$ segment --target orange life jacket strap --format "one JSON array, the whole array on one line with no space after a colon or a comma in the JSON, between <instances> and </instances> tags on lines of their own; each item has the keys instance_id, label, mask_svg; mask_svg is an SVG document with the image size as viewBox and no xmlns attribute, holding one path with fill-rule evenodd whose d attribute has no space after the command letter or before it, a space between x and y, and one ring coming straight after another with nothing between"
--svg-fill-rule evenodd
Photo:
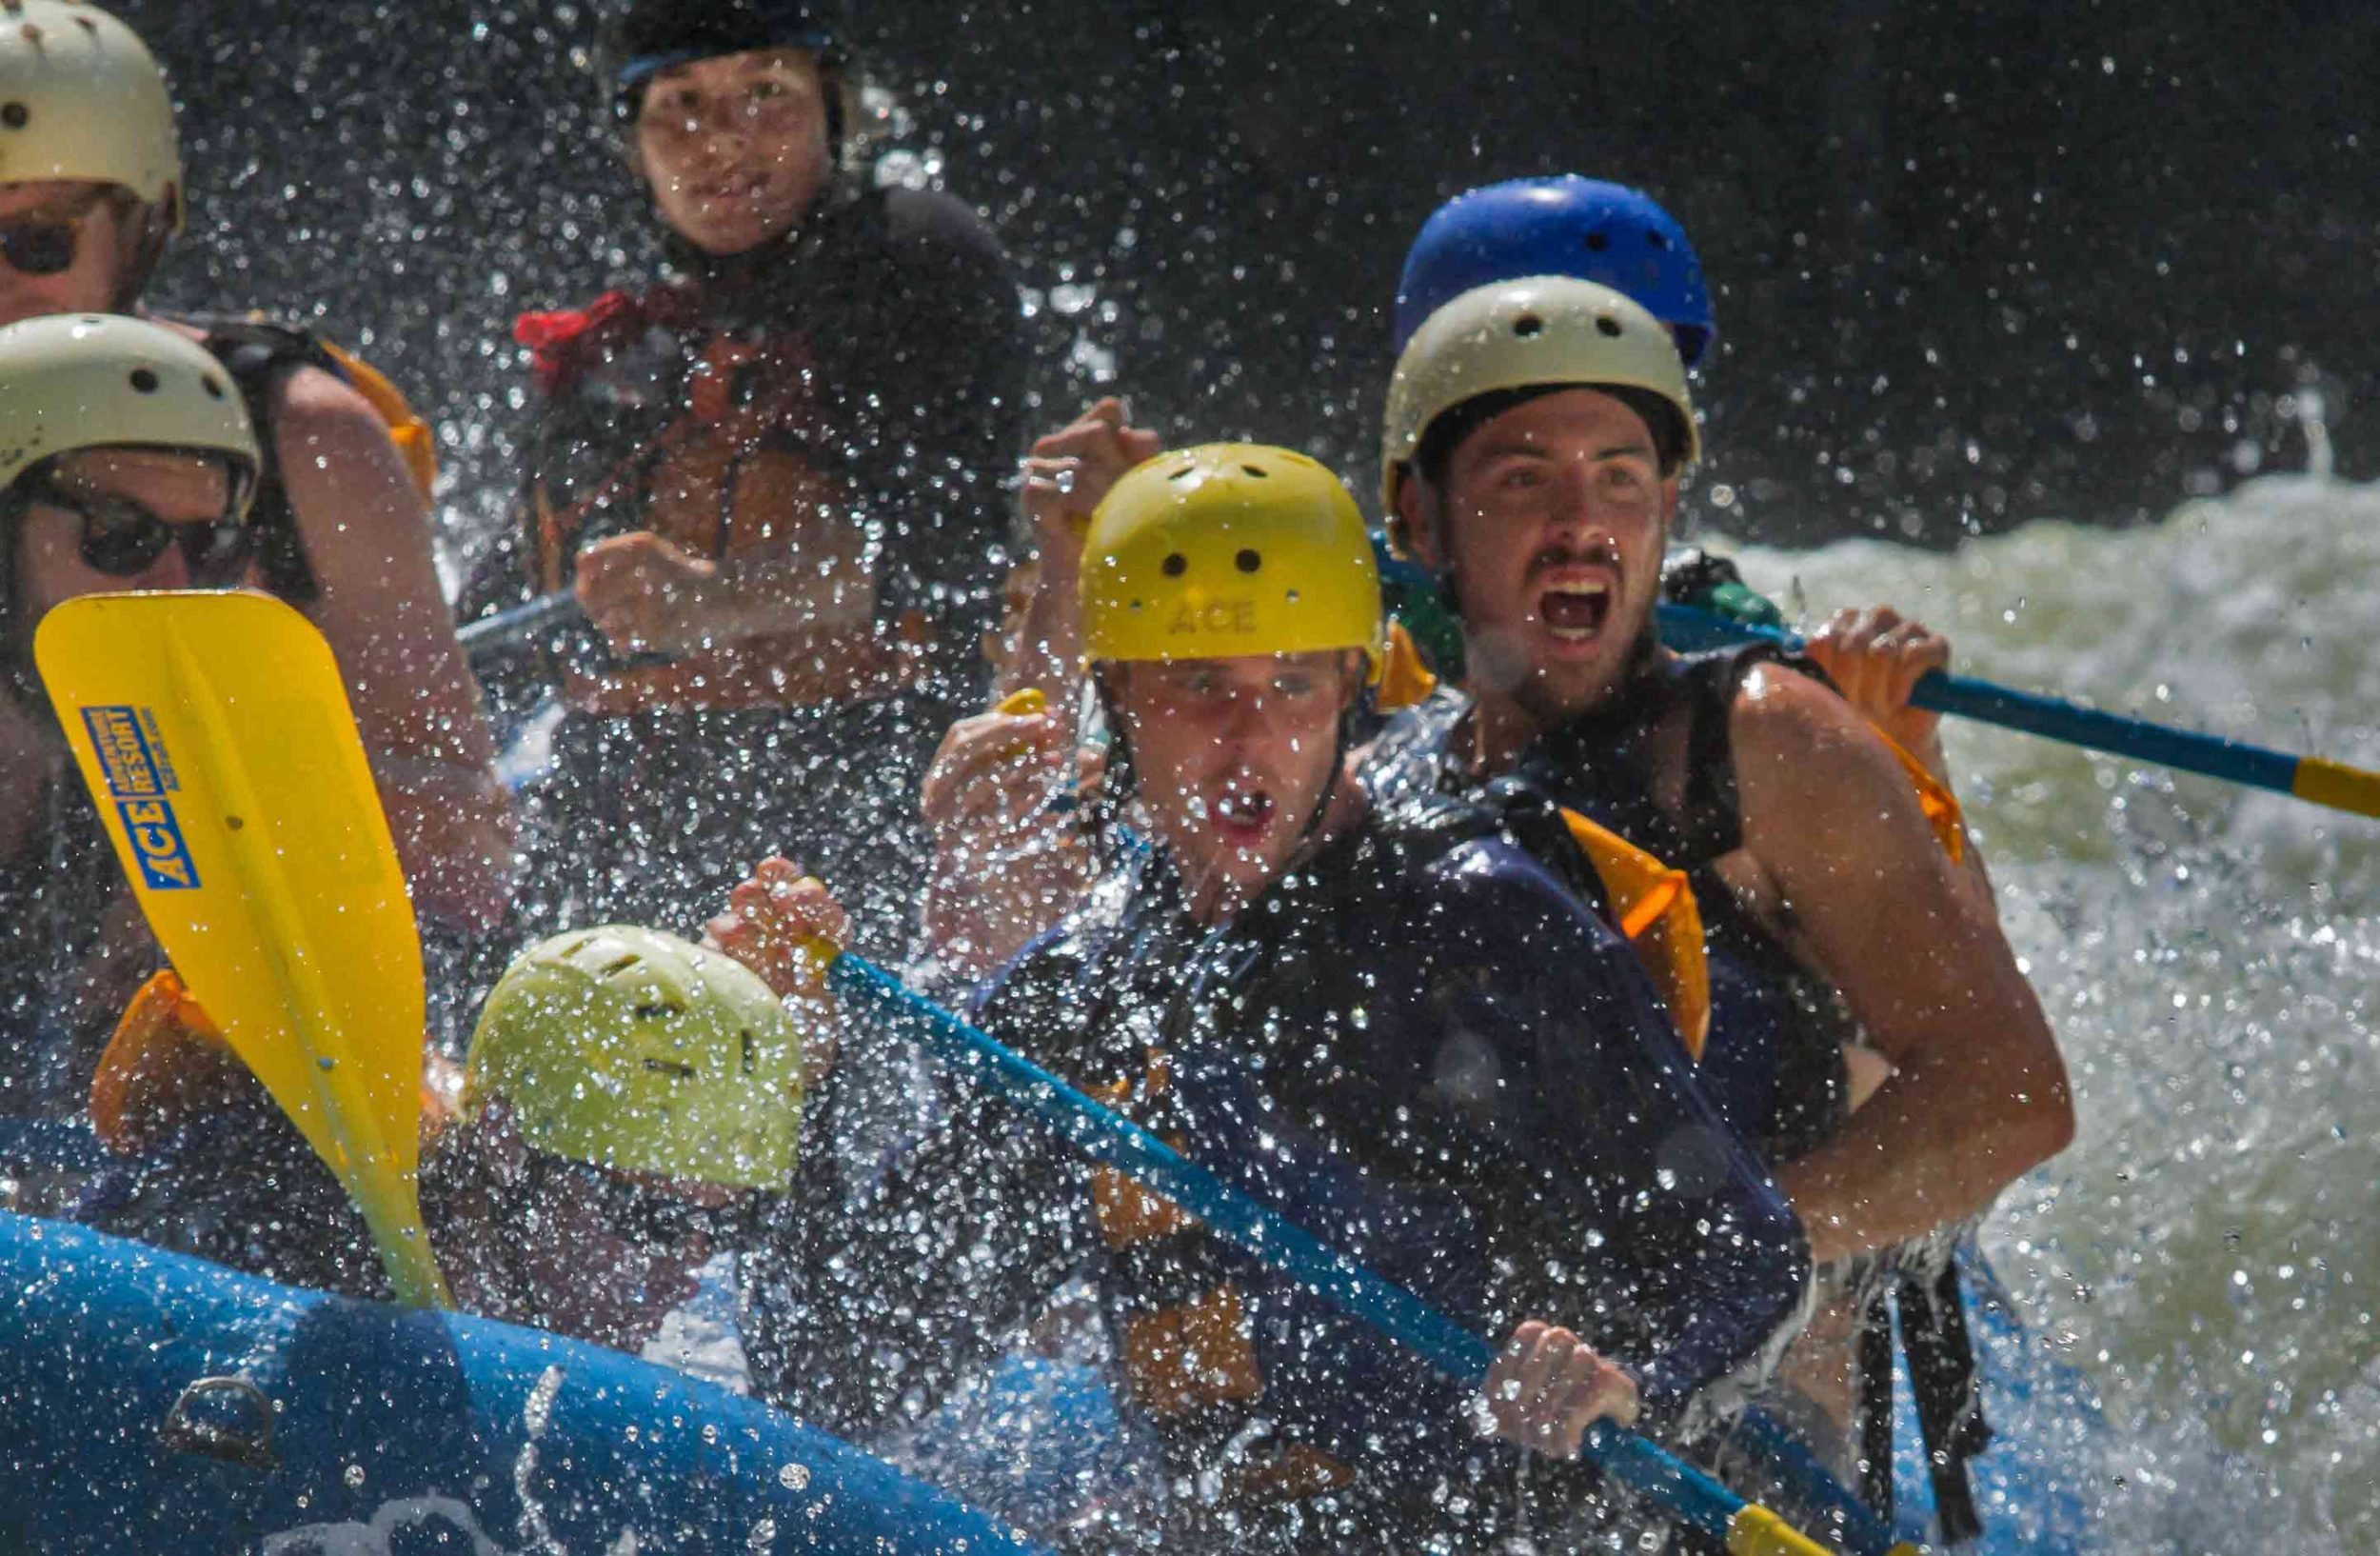
<instances>
[{"instance_id":1,"label":"orange life jacket strap","mask_svg":"<svg viewBox=\"0 0 2380 1556\"><path fill-rule=\"evenodd\" d=\"M1700 913L1686 875L1579 813L1566 808L1561 812L1571 836L1595 868L1621 928L1665 1001L1688 1054L1698 1061L1707 1040L1710 1015L1709 981Z\"/></svg>"},{"instance_id":2,"label":"orange life jacket strap","mask_svg":"<svg viewBox=\"0 0 2380 1556\"><path fill-rule=\"evenodd\" d=\"M1386 662L1377 694L1377 705L1383 712L1415 706L1425 700L1438 686L1438 678L1427 668L1413 639L1401 622L1391 621Z\"/></svg>"}]
</instances>

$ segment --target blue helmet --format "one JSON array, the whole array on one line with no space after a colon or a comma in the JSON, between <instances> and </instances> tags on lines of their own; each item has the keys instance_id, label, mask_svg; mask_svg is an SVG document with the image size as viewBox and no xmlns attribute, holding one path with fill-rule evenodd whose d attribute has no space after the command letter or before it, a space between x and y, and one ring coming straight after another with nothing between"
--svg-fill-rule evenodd
<instances>
[{"instance_id":1,"label":"blue helmet","mask_svg":"<svg viewBox=\"0 0 2380 1556\"><path fill-rule=\"evenodd\" d=\"M1508 181L1469 190L1441 206L1427 221L1409 250L1396 300L1395 349L1399 355L1417 329L1438 308L1477 287L1536 275L1558 275L1600 283L1632 297L1673 331L1683 362L1692 369L1718 338L1713 308L1698 257L1681 226L1660 205L1636 190L1574 175Z\"/></svg>"}]
</instances>

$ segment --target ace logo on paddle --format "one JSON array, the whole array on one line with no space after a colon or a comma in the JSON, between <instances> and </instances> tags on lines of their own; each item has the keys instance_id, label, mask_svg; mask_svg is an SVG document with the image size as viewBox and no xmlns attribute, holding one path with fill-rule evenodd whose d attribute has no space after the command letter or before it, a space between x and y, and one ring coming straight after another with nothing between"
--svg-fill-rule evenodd
<instances>
[{"instance_id":1,"label":"ace logo on paddle","mask_svg":"<svg viewBox=\"0 0 2380 1556\"><path fill-rule=\"evenodd\" d=\"M153 890L194 889L201 884L169 795L180 788L152 715L148 709L119 705L84 707L81 712L145 886Z\"/></svg>"}]
</instances>

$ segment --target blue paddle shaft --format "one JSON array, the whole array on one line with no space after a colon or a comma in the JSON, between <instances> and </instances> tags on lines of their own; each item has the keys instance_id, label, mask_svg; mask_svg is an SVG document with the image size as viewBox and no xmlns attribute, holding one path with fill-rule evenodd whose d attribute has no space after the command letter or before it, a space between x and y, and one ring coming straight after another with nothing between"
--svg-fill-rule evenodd
<instances>
[{"instance_id":1,"label":"blue paddle shaft","mask_svg":"<svg viewBox=\"0 0 2380 1556\"><path fill-rule=\"evenodd\" d=\"M1476 1387L1485 1383L1497 1352L1481 1339L1190 1162L1143 1128L1112 1111L974 1027L917 995L891 974L847 953L835 960L829 978L839 1000L863 1004L920 1039L943 1061L967 1072L1031 1114L1078 1149L1166 1197L1241 1247L1418 1354L1454 1381ZM1700 1529L1724 1539L1745 1503L1715 1480L1634 1433L1598 1420L1588 1431L1583 1448L1605 1470ZM1854 1556L1884 1556L1893 1544L1890 1533L1862 1508L1845 1519L1846 1540Z\"/></svg>"},{"instance_id":2,"label":"blue paddle shaft","mask_svg":"<svg viewBox=\"0 0 2380 1556\"><path fill-rule=\"evenodd\" d=\"M2286 753L2089 708L2057 699L2018 691L1986 681L1934 670L1918 679L1911 698L1914 706L2141 761L2252 787L2291 793L2300 759ZM1805 645L1797 634L1736 622L1685 606L1664 603L1656 608L1663 642L1687 651L1759 639L1799 653Z\"/></svg>"},{"instance_id":3,"label":"blue paddle shaft","mask_svg":"<svg viewBox=\"0 0 2380 1556\"><path fill-rule=\"evenodd\" d=\"M575 595L565 589L483 618L457 629L456 638L466 656L492 651L545 629L580 612Z\"/></svg>"}]
</instances>

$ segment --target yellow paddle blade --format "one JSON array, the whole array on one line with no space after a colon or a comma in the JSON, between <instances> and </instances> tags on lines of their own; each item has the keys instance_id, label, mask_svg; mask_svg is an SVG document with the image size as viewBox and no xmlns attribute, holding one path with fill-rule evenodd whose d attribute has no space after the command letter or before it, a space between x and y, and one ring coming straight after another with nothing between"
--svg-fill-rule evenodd
<instances>
[{"instance_id":1,"label":"yellow paddle blade","mask_svg":"<svg viewBox=\"0 0 2380 1556\"><path fill-rule=\"evenodd\" d=\"M446 1305L415 1197L424 1021L421 961L412 908L337 666L323 637L293 608L261 594L179 592L82 596L51 609L35 634L36 662L143 910L182 980L358 1204L403 1301Z\"/></svg>"}]
</instances>

